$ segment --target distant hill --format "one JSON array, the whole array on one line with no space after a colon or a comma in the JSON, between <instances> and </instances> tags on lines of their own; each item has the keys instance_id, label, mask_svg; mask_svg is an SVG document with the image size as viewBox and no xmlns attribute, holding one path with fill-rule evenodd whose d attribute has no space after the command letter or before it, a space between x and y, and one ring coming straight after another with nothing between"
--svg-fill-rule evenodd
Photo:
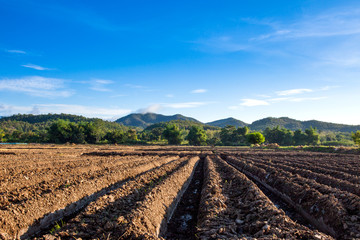
<instances>
[{"instance_id":1,"label":"distant hill","mask_svg":"<svg viewBox=\"0 0 360 240\"><path fill-rule=\"evenodd\" d=\"M211 122L205 123L208 125L219 127L224 127L228 125L231 125L237 127L243 127L248 125L250 125L244 122L231 117L229 118L223 119Z\"/></svg>"},{"instance_id":2,"label":"distant hill","mask_svg":"<svg viewBox=\"0 0 360 240\"><path fill-rule=\"evenodd\" d=\"M27 114L16 114L18 115L14 115L6 117L1 117L0 121L9 121L7 120L14 121L19 121L26 122L31 124L38 123L42 123L59 119L68 120L71 122L92 121L96 120L94 119L96 118L87 118L82 116L67 114L43 114L39 115Z\"/></svg>"},{"instance_id":3,"label":"distant hill","mask_svg":"<svg viewBox=\"0 0 360 240\"><path fill-rule=\"evenodd\" d=\"M167 122L175 120L181 120L190 121L198 123L202 123L201 122L193 118L188 117L178 114L172 116L168 116L154 113L150 113L142 114L138 113L140 114L131 114L121 118L115 121L115 122L120 123L127 126L133 126L145 128L153 124L163 122Z\"/></svg>"},{"instance_id":4,"label":"distant hill","mask_svg":"<svg viewBox=\"0 0 360 240\"><path fill-rule=\"evenodd\" d=\"M113 130L121 130L126 131L130 128L123 125L115 122L107 121L101 119L95 118L88 118L81 116L74 115L68 114L44 114L40 115L24 114L18 114L8 117L4 117L0 119L0 129L17 130L25 132L32 131L34 132L39 131L44 131L48 129L51 124L55 121L59 119L68 120L68 121L77 123L82 122L94 122L98 127L104 131Z\"/></svg>"},{"instance_id":5,"label":"distant hill","mask_svg":"<svg viewBox=\"0 0 360 240\"><path fill-rule=\"evenodd\" d=\"M301 121L285 117L276 118L272 117L261 119L249 124L233 118L222 119L204 124L194 118L188 117L178 114L170 116L152 113L148 113L144 114L131 114L121 118L113 122L105 121L95 118L87 118L82 116L67 114L44 114L40 115L24 114L19 114L7 117L0 117L0 127L6 128L23 129L32 128L28 125L34 124L45 129L47 127L54 121L58 119L68 120L71 122L89 122L98 121L108 129L127 129L127 126L139 127L144 129L154 124L167 122L171 121L186 129L193 125L199 125L206 129L216 129L228 125L232 125L238 127L248 126L251 130L260 131L264 130L268 127L273 128L277 126L286 128L294 131L298 129L304 130L310 127L310 126L316 128L320 131L345 132L355 132L360 129L360 125L351 125L339 124L314 120L306 121Z\"/></svg>"},{"instance_id":6,"label":"distant hill","mask_svg":"<svg viewBox=\"0 0 360 240\"><path fill-rule=\"evenodd\" d=\"M315 120L305 121L301 121L285 117L277 118L270 117L255 121L249 125L250 130L255 130L257 131L266 129L268 127L273 128L277 126L286 128L294 131L298 129L304 130L310 127L316 128L320 131L346 132L354 132L360 129L360 125L349 125L332 123L319 121Z\"/></svg>"}]
</instances>

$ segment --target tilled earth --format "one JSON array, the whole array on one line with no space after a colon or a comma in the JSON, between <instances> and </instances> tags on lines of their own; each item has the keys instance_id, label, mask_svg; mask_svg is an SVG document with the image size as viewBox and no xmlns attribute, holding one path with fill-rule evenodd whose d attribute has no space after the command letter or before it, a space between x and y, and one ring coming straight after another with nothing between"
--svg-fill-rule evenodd
<instances>
[{"instance_id":1,"label":"tilled earth","mask_svg":"<svg viewBox=\"0 0 360 240\"><path fill-rule=\"evenodd\" d=\"M360 239L360 155L332 153L286 152L271 150L255 150L247 148L171 147L150 146L146 147L74 145L24 145L10 146L2 145L0 149L0 239L211 239Z\"/></svg>"}]
</instances>

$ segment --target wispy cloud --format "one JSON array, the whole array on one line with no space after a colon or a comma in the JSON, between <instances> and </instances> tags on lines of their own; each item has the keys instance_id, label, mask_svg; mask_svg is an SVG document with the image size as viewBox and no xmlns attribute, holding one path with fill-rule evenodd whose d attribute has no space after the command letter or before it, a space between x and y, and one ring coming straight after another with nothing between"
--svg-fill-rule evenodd
<instances>
[{"instance_id":1,"label":"wispy cloud","mask_svg":"<svg viewBox=\"0 0 360 240\"><path fill-rule=\"evenodd\" d=\"M172 94L166 94L165 96L168 98L173 98L175 96Z\"/></svg>"},{"instance_id":2,"label":"wispy cloud","mask_svg":"<svg viewBox=\"0 0 360 240\"><path fill-rule=\"evenodd\" d=\"M14 50L4 50L9 53L22 54L26 54L26 52L22 50L18 50L12 49Z\"/></svg>"},{"instance_id":3,"label":"wispy cloud","mask_svg":"<svg viewBox=\"0 0 360 240\"><path fill-rule=\"evenodd\" d=\"M24 67L33 69L42 71L45 70L51 70L53 69L43 67L38 65L32 64L27 64L23 65L20 65Z\"/></svg>"},{"instance_id":4,"label":"wispy cloud","mask_svg":"<svg viewBox=\"0 0 360 240\"><path fill-rule=\"evenodd\" d=\"M203 93L207 92L207 89L194 89L196 90L192 90L191 93L196 94Z\"/></svg>"},{"instance_id":5,"label":"wispy cloud","mask_svg":"<svg viewBox=\"0 0 360 240\"><path fill-rule=\"evenodd\" d=\"M250 39L259 41L266 40L283 40L291 38L330 37L352 35L360 34L360 9L342 9L332 9L317 15L308 15L296 20L291 23L271 22L270 24L268 20L263 21L259 20L248 23L264 25L265 24L271 27L273 31L267 34L260 35L259 37Z\"/></svg>"},{"instance_id":6,"label":"wispy cloud","mask_svg":"<svg viewBox=\"0 0 360 240\"><path fill-rule=\"evenodd\" d=\"M50 98L59 97L68 97L72 95L74 91L68 90L64 90L64 80L55 78L47 78L39 76L32 76L28 77L13 79L0 79L0 91L7 91L20 92L28 94L34 96Z\"/></svg>"},{"instance_id":7,"label":"wispy cloud","mask_svg":"<svg viewBox=\"0 0 360 240\"><path fill-rule=\"evenodd\" d=\"M286 96L298 94L313 92L313 90L311 89L289 89L291 90L278 91L275 93L279 96Z\"/></svg>"},{"instance_id":8,"label":"wispy cloud","mask_svg":"<svg viewBox=\"0 0 360 240\"><path fill-rule=\"evenodd\" d=\"M117 107L110 108L106 108L90 106L78 105L56 104L39 104L27 106L18 106L12 105L0 104L0 115L10 115L20 113L46 114L47 113L65 113L85 116L88 117L96 117L104 119L113 119L117 116L122 116L130 113L132 111L128 109L115 108Z\"/></svg>"},{"instance_id":9,"label":"wispy cloud","mask_svg":"<svg viewBox=\"0 0 360 240\"><path fill-rule=\"evenodd\" d=\"M31 112L33 109L33 107L25 106L18 106L6 104L1 104L0 102L0 115L3 116L7 116L19 113L31 113Z\"/></svg>"},{"instance_id":10,"label":"wispy cloud","mask_svg":"<svg viewBox=\"0 0 360 240\"><path fill-rule=\"evenodd\" d=\"M105 92L109 92L112 91L111 89L106 87L107 86L114 83L114 82L110 80L98 79L94 79L90 81L90 82L91 87L89 88L95 91Z\"/></svg>"},{"instance_id":11,"label":"wispy cloud","mask_svg":"<svg viewBox=\"0 0 360 240\"><path fill-rule=\"evenodd\" d=\"M252 99L242 99L242 103L239 105L244 106L250 107L257 106L264 106L269 105L269 102L265 101L266 100Z\"/></svg>"},{"instance_id":12,"label":"wispy cloud","mask_svg":"<svg viewBox=\"0 0 360 240\"><path fill-rule=\"evenodd\" d=\"M276 95L281 97L272 97L268 95L259 95L264 99L260 99L256 98L257 99L251 98L241 99L241 103L237 105L229 106L228 109L233 110L239 109L241 107L249 107L262 106L266 106L279 103L282 102L294 102L315 101L322 100L327 98L326 96L304 97L295 97L291 95L294 95L306 93L326 91L332 88L332 86L327 86L317 90L307 89L293 89L275 92Z\"/></svg>"},{"instance_id":13,"label":"wispy cloud","mask_svg":"<svg viewBox=\"0 0 360 240\"><path fill-rule=\"evenodd\" d=\"M140 109L139 109L135 112L144 114L147 113L156 113L160 111L163 107L161 104L152 104L148 106L148 107Z\"/></svg>"}]
</instances>

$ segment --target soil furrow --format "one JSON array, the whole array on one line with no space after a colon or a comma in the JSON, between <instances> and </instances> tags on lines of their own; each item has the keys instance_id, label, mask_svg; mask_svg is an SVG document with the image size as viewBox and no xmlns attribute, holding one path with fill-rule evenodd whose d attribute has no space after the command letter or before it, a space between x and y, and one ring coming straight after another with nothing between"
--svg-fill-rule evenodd
<instances>
[{"instance_id":1,"label":"soil furrow","mask_svg":"<svg viewBox=\"0 0 360 240\"><path fill-rule=\"evenodd\" d=\"M188 187L184 193L169 221L167 224L167 230L163 237L166 239L188 239L192 240L197 239L196 236L197 230L196 228L198 217L199 206L201 198L201 193L203 184L204 172L204 157L202 157L199 163L195 169L194 174Z\"/></svg>"},{"instance_id":2,"label":"soil furrow","mask_svg":"<svg viewBox=\"0 0 360 240\"><path fill-rule=\"evenodd\" d=\"M151 161L145 164L139 165L133 165L133 167L121 169L102 178L96 178L81 182L75 186L71 186L67 188L43 196L39 196L16 207L13 207L7 210L0 210L0 227L1 225L0 232L4 232L9 236L20 236L28 232L28 226L43 225L42 221L49 221L47 220L41 220L48 214L64 208L69 204L76 202L73 208L78 208L89 202L89 198L92 202L92 195L101 191L111 185L123 181L136 175L142 172L158 166L170 161L172 159L161 159L157 161ZM59 220L62 216L63 213L55 217L50 217L50 222L54 220Z\"/></svg>"},{"instance_id":3,"label":"soil furrow","mask_svg":"<svg viewBox=\"0 0 360 240\"><path fill-rule=\"evenodd\" d=\"M306 227L292 221L283 211L278 209L274 205L262 192L258 187L243 174L216 156L211 158L207 158L206 165L207 169L201 205L198 237L201 239L247 239L251 238L274 239L332 239L331 237L317 231L312 231Z\"/></svg>"},{"instance_id":4,"label":"soil furrow","mask_svg":"<svg viewBox=\"0 0 360 240\"><path fill-rule=\"evenodd\" d=\"M257 167L256 164L248 163L240 159L229 156L224 156L227 161L237 166L243 172L253 177L267 186L268 189L273 188L272 192L276 192L279 196L293 206L317 228L341 239L350 239L360 234L359 224L360 204L359 197L353 194L328 187L311 180L268 166L264 166L264 168Z\"/></svg>"},{"instance_id":5,"label":"soil furrow","mask_svg":"<svg viewBox=\"0 0 360 240\"><path fill-rule=\"evenodd\" d=\"M127 216L132 210L136 208L149 192L168 176L186 164L187 159L182 158L170 162L140 174L124 183L118 188L111 191L92 202L82 211L78 215L71 219L65 219L66 224L59 230L53 233L54 237L69 238L102 238L109 233L112 237L115 234L111 231L120 231L122 226L126 223ZM48 229L42 232L46 235L37 239L46 239L50 237L49 233L52 229Z\"/></svg>"}]
</instances>

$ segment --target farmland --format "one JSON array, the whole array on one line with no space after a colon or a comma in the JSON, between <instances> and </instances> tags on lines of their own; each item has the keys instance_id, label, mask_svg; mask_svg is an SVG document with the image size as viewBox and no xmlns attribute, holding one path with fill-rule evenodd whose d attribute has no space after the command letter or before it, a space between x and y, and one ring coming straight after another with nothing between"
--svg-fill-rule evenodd
<instances>
[{"instance_id":1,"label":"farmland","mask_svg":"<svg viewBox=\"0 0 360 240\"><path fill-rule=\"evenodd\" d=\"M169 147L66 145L18 145L10 146L2 145L0 149L0 239L54 239L59 237L67 239L234 239L264 238L269 239L353 239L360 238L360 155L340 154L271 150L257 150L248 148L202 147Z\"/></svg>"}]
</instances>

